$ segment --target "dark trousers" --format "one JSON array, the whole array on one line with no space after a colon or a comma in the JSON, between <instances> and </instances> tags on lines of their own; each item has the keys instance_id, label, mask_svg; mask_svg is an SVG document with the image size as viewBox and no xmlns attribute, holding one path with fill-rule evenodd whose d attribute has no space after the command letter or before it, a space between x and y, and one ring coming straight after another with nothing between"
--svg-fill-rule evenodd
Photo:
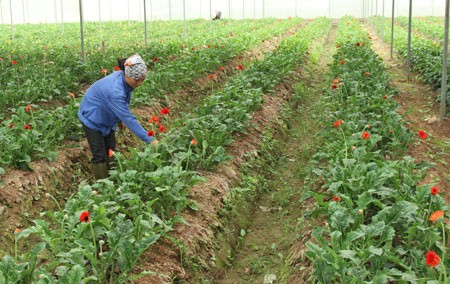
<instances>
[{"instance_id":1,"label":"dark trousers","mask_svg":"<svg viewBox=\"0 0 450 284\"><path fill-rule=\"evenodd\" d=\"M111 130L111 132L105 137L98 131L91 129L83 124L83 128L85 132L88 142L91 151L93 156L92 161L93 164L99 163L103 163L108 161L108 154L110 149L115 151L116 142L115 135L115 131Z\"/></svg>"}]
</instances>

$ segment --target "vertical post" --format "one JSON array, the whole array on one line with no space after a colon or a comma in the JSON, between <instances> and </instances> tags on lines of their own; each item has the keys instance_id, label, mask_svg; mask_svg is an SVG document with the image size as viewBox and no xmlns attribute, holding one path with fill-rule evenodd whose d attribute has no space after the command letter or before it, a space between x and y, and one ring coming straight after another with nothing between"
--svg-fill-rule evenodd
<instances>
[{"instance_id":1,"label":"vertical post","mask_svg":"<svg viewBox=\"0 0 450 284\"><path fill-rule=\"evenodd\" d=\"M376 6L375 11L375 16L378 16L378 0L376 0L376 1L375 4L376 2L375 8Z\"/></svg>"},{"instance_id":2,"label":"vertical post","mask_svg":"<svg viewBox=\"0 0 450 284\"><path fill-rule=\"evenodd\" d=\"M361 17L364 21L365 15L365 0L363 0L362 3L362 15Z\"/></svg>"},{"instance_id":3,"label":"vertical post","mask_svg":"<svg viewBox=\"0 0 450 284\"><path fill-rule=\"evenodd\" d=\"M433 17L434 15L434 0L432 0L432 13L431 13Z\"/></svg>"},{"instance_id":4,"label":"vertical post","mask_svg":"<svg viewBox=\"0 0 450 284\"><path fill-rule=\"evenodd\" d=\"M383 0L382 5L382 40L384 43L384 39L385 23L385 0Z\"/></svg>"},{"instance_id":5,"label":"vertical post","mask_svg":"<svg viewBox=\"0 0 450 284\"><path fill-rule=\"evenodd\" d=\"M98 5L99 17L99 21L100 27L102 23L101 20L101 0L98 0Z\"/></svg>"},{"instance_id":6,"label":"vertical post","mask_svg":"<svg viewBox=\"0 0 450 284\"><path fill-rule=\"evenodd\" d=\"M263 1L262 6L262 7L263 11L262 9L263 18L265 18L265 0L261 0Z\"/></svg>"},{"instance_id":7,"label":"vertical post","mask_svg":"<svg viewBox=\"0 0 450 284\"><path fill-rule=\"evenodd\" d=\"M210 26L210 31L212 34L212 9L211 0L209 0L209 12L210 18L209 16Z\"/></svg>"},{"instance_id":8,"label":"vertical post","mask_svg":"<svg viewBox=\"0 0 450 284\"><path fill-rule=\"evenodd\" d=\"M152 0L148 0L150 1L150 21L154 20L153 19L153 13Z\"/></svg>"},{"instance_id":9,"label":"vertical post","mask_svg":"<svg viewBox=\"0 0 450 284\"><path fill-rule=\"evenodd\" d=\"M412 25L412 0L409 0L409 13L408 32L408 44L407 63L407 78L408 82L410 80L411 62L411 43Z\"/></svg>"},{"instance_id":10,"label":"vertical post","mask_svg":"<svg viewBox=\"0 0 450 284\"><path fill-rule=\"evenodd\" d=\"M297 10L297 0L295 0L295 17L298 17Z\"/></svg>"},{"instance_id":11,"label":"vertical post","mask_svg":"<svg viewBox=\"0 0 450 284\"><path fill-rule=\"evenodd\" d=\"M446 108L447 81L448 51L448 40L449 18L449 0L446 0L445 14L444 41L443 67L442 74L441 96L440 107L440 119L442 120L445 118Z\"/></svg>"},{"instance_id":12,"label":"vertical post","mask_svg":"<svg viewBox=\"0 0 450 284\"><path fill-rule=\"evenodd\" d=\"M144 26L145 42L145 47L148 48L147 33L147 26L146 9L146 2L147 1L143 0L144 8Z\"/></svg>"},{"instance_id":13,"label":"vertical post","mask_svg":"<svg viewBox=\"0 0 450 284\"><path fill-rule=\"evenodd\" d=\"M23 24L25 24L25 8L24 1L26 0L22 0L22 4L23 18Z\"/></svg>"},{"instance_id":14,"label":"vertical post","mask_svg":"<svg viewBox=\"0 0 450 284\"><path fill-rule=\"evenodd\" d=\"M169 2L169 20L172 20L172 13L171 4L171 0L169 0L168 4Z\"/></svg>"},{"instance_id":15,"label":"vertical post","mask_svg":"<svg viewBox=\"0 0 450 284\"><path fill-rule=\"evenodd\" d=\"M63 10L63 0L60 1L61 9L61 19L62 29L62 33L64 33L64 25Z\"/></svg>"},{"instance_id":16,"label":"vertical post","mask_svg":"<svg viewBox=\"0 0 450 284\"><path fill-rule=\"evenodd\" d=\"M11 0L10 1L10 16L11 28L11 32L12 42L14 39L14 33L13 20L12 5Z\"/></svg>"},{"instance_id":17,"label":"vertical post","mask_svg":"<svg viewBox=\"0 0 450 284\"><path fill-rule=\"evenodd\" d=\"M3 20L4 22L3 17L3 12L1 0L0 1L0 10L1 22L2 26L4 24Z\"/></svg>"},{"instance_id":18,"label":"vertical post","mask_svg":"<svg viewBox=\"0 0 450 284\"><path fill-rule=\"evenodd\" d=\"M329 8L328 18L331 19L331 0L329 0L329 4L328 2L329 6L328 4Z\"/></svg>"},{"instance_id":19,"label":"vertical post","mask_svg":"<svg viewBox=\"0 0 450 284\"><path fill-rule=\"evenodd\" d=\"M183 12L184 28L184 36L186 39L187 35L187 31L186 16L186 11L185 0L183 0Z\"/></svg>"},{"instance_id":20,"label":"vertical post","mask_svg":"<svg viewBox=\"0 0 450 284\"><path fill-rule=\"evenodd\" d=\"M80 19L81 42L82 52L82 57L83 63L85 60L85 56L84 41L84 37L83 20L83 14L82 1L84 0L79 0Z\"/></svg>"},{"instance_id":21,"label":"vertical post","mask_svg":"<svg viewBox=\"0 0 450 284\"><path fill-rule=\"evenodd\" d=\"M392 0L392 10L391 27L391 43L390 54L392 60L393 58L393 52L394 36L394 16L395 4L395 0Z\"/></svg>"}]
</instances>

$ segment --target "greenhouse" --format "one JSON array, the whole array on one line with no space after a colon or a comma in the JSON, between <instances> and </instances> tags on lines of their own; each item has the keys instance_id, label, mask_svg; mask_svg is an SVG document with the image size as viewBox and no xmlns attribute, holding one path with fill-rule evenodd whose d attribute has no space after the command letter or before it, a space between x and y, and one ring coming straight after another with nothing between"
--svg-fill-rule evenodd
<instances>
[{"instance_id":1,"label":"greenhouse","mask_svg":"<svg viewBox=\"0 0 450 284\"><path fill-rule=\"evenodd\" d=\"M210 284L393 283L450 284L449 202L450 198L450 97L448 69L449 0L21 0L0 0L0 233L0 284L57 283L133 283L144 284L187 283Z\"/></svg>"}]
</instances>

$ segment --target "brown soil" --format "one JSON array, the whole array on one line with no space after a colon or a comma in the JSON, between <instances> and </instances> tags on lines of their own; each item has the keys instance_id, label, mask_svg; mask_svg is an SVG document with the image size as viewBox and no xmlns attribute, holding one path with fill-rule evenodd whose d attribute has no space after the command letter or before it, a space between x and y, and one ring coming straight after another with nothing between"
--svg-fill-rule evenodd
<instances>
[{"instance_id":1,"label":"brown soil","mask_svg":"<svg viewBox=\"0 0 450 284\"><path fill-rule=\"evenodd\" d=\"M427 176L422 182L423 184L434 183L440 189L440 193L447 202L450 200L450 191L446 190L450 187L450 174L447 167L450 163L450 119L447 117L440 121L440 103L435 99L440 97L440 92L432 89L415 79L415 74L410 72L410 81L407 77L406 67L402 60L394 51L393 58L390 57L390 45L385 44L381 40L371 28L365 27L372 38L373 49L382 59L386 68L392 79L393 87L398 90L398 95L393 98L400 105L399 112L404 117L408 127L415 133L419 130L425 130L428 136L425 140L419 140L412 144L408 152L409 155L415 158L418 162L423 161L427 161L433 163L433 168L427 171Z\"/></svg>"}]
</instances>

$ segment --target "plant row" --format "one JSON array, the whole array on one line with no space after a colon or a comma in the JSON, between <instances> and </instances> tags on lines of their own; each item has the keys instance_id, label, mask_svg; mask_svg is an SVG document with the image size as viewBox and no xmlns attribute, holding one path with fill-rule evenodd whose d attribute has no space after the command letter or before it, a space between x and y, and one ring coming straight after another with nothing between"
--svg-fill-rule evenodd
<instances>
[{"instance_id":1,"label":"plant row","mask_svg":"<svg viewBox=\"0 0 450 284\"><path fill-rule=\"evenodd\" d=\"M192 82L197 76L204 76L205 72L212 72L242 52L259 44L266 39L287 31L300 22L296 20L288 21L273 21L270 29L261 29L254 31L255 27L250 24L246 26L237 24L233 34L228 33L226 38L221 34L212 36L215 44L198 46L202 41L198 38L190 43L197 43L197 48L192 47L188 49L183 45L182 50L171 55L180 57L172 61L151 55L154 50L142 50L142 57L151 59L154 65L146 80L133 95L133 104L145 103L150 105L152 98L162 98L163 94L173 92L183 84ZM11 166L23 169L29 169L29 162L36 159L45 158L52 161L57 157L56 152L58 146L66 139L79 140L81 133L81 127L76 114L78 107L78 100L74 94L65 94L66 105L50 108L36 104L20 104L21 106L13 108L9 108L9 112L0 115L0 137L4 138L0 140L0 166ZM19 67L12 65L8 67L11 72L16 72L20 80L28 80L39 89L39 81L47 87L53 85L45 78L30 80L20 74L20 68L29 69L26 65ZM55 57L55 64L59 66L68 64L62 60L57 62ZM50 76L59 76L58 69L53 69ZM26 90L26 85L15 86L20 90ZM177 43L168 44L168 50L172 50L171 46L176 45L180 49ZM16 77L11 76L10 80L14 82ZM6 78L7 73L0 76ZM0 168L0 174L5 171ZM64 56L64 52L57 55ZM100 68L96 71L100 74ZM39 93L45 93L44 89ZM52 79L53 82L60 82Z\"/></svg>"},{"instance_id":2,"label":"plant row","mask_svg":"<svg viewBox=\"0 0 450 284\"><path fill-rule=\"evenodd\" d=\"M434 89L441 88L442 83L443 49L440 44L420 36L414 35L411 39L411 66L412 70L419 73L419 78ZM394 48L406 62L407 59L408 51L408 33L406 29L400 26L396 26L394 29ZM391 25L386 20L385 27L386 31L384 40L390 44ZM382 21L379 20L373 23L379 28L376 30L380 31L382 26ZM450 90L447 93L447 103L450 98Z\"/></svg>"},{"instance_id":3,"label":"plant row","mask_svg":"<svg viewBox=\"0 0 450 284\"><path fill-rule=\"evenodd\" d=\"M312 157L316 165L311 174L311 179L321 185L321 190L309 194L317 200L318 208L315 214L326 214L325 227L319 227L313 231L314 242L308 243L307 255L314 264L313 278L315 283L447 283L447 272L450 267L447 260L449 251L446 245L449 228L443 220L448 209L435 184L418 184L425 176L430 163L418 162L405 154L412 143L420 143L427 138L427 133L419 129L414 133L405 128L402 118L397 111L398 106L392 99L396 91L390 87L390 80L381 60L371 49L368 37L361 29L356 19L347 17L340 22L336 43L338 48L331 66L331 76L329 88L325 93L323 100L327 110L323 115L321 136L325 145Z\"/></svg>"},{"instance_id":4,"label":"plant row","mask_svg":"<svg viewBox=\"0 0 450 284\"><path fill-rule=\"evenodd\" d=\"M110 177L92 185L80 184L78 193L67 201L66 206L58 211L44 213L54 221L36 220L33 227L15 233L16 243L33 234L41 240L31 251L19 255L16 248L13 256L5 256L0 263L0 281L11 283L123 283L133 279L130 273L139 256L171 228L175 222L183 222L178 213L188 207L194 210L201 210L196 204L187 199L189 188L200 179L195 170L211 170L219 163L228 159L224 147L232 142L234 133L246 131L251 114L261 106L264 93L269 91L304 60L309 46L315 37L323 35L330 27L327 19L318 19L292 36L282 41L276 51L268 52L262 61L255 62L248 66L241 66L241 71L220 90L214 90L214 80L211 79L212 94L192 114L171 122L170 111L166 109L160 116L154 116L147 122L160 131L158 146L148 145L141 151L133 148L127 160L119 153L110 153L116 160L117 168L110 172ZM171 125L173 129L166 130L165 125ZM148 135L156 135L154 130Z\"/></svg>"}]
</instances>

